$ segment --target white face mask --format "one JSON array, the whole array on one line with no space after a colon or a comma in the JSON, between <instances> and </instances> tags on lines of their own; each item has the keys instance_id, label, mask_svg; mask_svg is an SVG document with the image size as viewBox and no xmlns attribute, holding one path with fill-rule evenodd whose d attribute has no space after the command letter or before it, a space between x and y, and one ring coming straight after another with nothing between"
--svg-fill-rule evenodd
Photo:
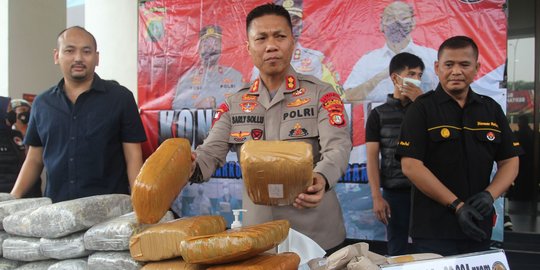
<instances>
[{"instance_id":1,"label":"white face mask","mask_svg":"<svg viewBox=\"0 0 540 270\"><path fill-rule=\"evenodd\" d=\"M402 79L403 83L402 82L402 86L405 86L407 82L411 83L416 86L419 87L420 87L421 83L421 81L416 79L405 77L406 78L399 76L401 75L397 75L398 77Z\"/></svg>"}]
</instances>

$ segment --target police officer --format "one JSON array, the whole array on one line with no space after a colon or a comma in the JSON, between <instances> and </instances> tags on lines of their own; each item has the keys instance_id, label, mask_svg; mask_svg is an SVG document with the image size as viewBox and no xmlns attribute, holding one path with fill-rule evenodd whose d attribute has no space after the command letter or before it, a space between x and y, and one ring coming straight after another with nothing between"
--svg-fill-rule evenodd
<instances>
[{"instance_id":1,"label":"police officer","mask_svg":"<svg viewBox=\"0 0 540 270\"><path fill-rule=\"evenodd\" d=\"M173 109L193 108L215 108L217 104L222 103L227 96L233 93L242 85L242 74L233 68L227 66L219 65L218 62L221 55L222 37L222 31L220 27L216 25L207 25L200 30L199 35L199 52L202 64L194 67L186 72L179 80L176 89L172 106Z\"/></svg>"},{"instance_id":2,"label":"police officer","mask_svg":"<svg viewBox=\"0 0 540 270\"><path fill-rule=\"evenodd\" d=\"M478 59L478 47L471 38L463 36L455 36L444 41L439 48L435 69L440 82L436 90L419 97L409 108L403 122L396 155L401 158L402 171L414 184L413 194L411 235L418 252L434 252L444 256L485 250L489 249L494 214L493 201L506 191L517 175L519 161L517 156L521 150L510 129L506 118L500 106L491 98L476 94L470 87L480 66ZM497 172L490 183L490 177L494 162L497 162Z\"/></svg>"},{"instance_id":3,"label":"police officer","mask_svg":"<svg viewBox=\"0 0 540 270\"><path fill-rule=\"evenodd\" d=\"M336 92L342 96L343 94L343 90L339 82L338 74L330 69L327 64L330 62L323 63L325 56L321 51L303 47L300 43L299 40L303 27L303 0L276 0L273 2L277 5L282 5L289 13L291 18L293 35L295 39L296 43L291 63L296 72L307 75L311 75L319 79L332 85ZM257 79L259 72L255 66L252 73L252 80Z\"/></svg>"},{"instance_id":4,"label":"police officer","mask_svg":"<svg viewBox=\"0 0 540 270\"><path fill-rule=\"evenodd\" d=\"M334 187L347 168L351 145L347 119L341 99L331 86L320 81L314 77L298 74L290 64L295 45L289 14L281 5L265 4L254 8L248 15L246 20L248 40L248 51L254 64L260 71L260 76L247 87L241 89L229 98L218 108L213 126L207 139L195 150L193 167L194 173L190 181L199 182L209 179L217 167L223 165L229 149L238 151L244 142L251 140L293 140L306 142L312 144L314 156L314 183L303 193L298 195L293 205L271 207L252 204L244 188L243 207L249 210L243 224L256 224L275 219L286 219L290 221L292 228L310 237L329 253L340 247L345 238L345 229L341 210Z\"/></svg>"},{"instance_id":5,"label":"police officer","mask_svg":"<svg viewBox=\"0 0 540 270\"><path fill-rule=\"evenodd\" d=\"M10 192L13 187L25 158L25 147L23 143L23 135L20 131L11 129L16 122L26 118L25 114L18 114L11 107L10 98L4 97L0 97L0 192ZM24 197L41 197L41 181L38 181ZM23 102L16 100L12 104L16 105ZM27 102L25 106L30 106Z\"/></svg>"}]
</instances>

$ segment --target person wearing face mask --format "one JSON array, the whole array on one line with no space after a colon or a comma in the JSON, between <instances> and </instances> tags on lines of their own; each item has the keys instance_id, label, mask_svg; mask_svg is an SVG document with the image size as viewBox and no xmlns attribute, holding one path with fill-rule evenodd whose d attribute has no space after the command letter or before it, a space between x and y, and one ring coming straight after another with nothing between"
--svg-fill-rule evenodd
<instances>
[{"instance_id":1,"label":"person wearing face mask","mask_svg":"<svg viewBox=\"0 0 540 270\"><path fill-rule=\"evenodd\" d=\"M420 58L410 53L399 53L391 59L389 67L390 77L394 85L392 94L388 94L386 103L374 108L369 115L366 126L367 173L373 201L373 211L376 218L387 226L387 245L388 255L394 256L406 254L407 250L410 207L411 185L409 180L402 174L400 162L394 158L402 120L408 107L423 92L419 87L425 66ZM382 157L379 163L379 153Z\"/></svg>"},{"instance_id":2,"label":"person wearing face mask","mask_svg":"<svg viewBox=\"0 0 540 270\"><path fill-rule=\"evenodd\" d=\"M201 108L216 108L216 104L218 105L223 102L226 97L234 93L243 83L243 78L241 73L232 67L224 66L219 64L222 48L222 29L217 25L206 25L199 32L199 42L198 49L201 63L195 66L184 73L178 81L176 87L172 105L172 109L178 110L182 109Z\"/></svg>"},{"instance_id":3,"label":"person wearing face mask","mask_svg":"<svg viewBox=\"0 0 540 270\"><path fill-rule=\"evenodd\" d=\"M362 56L354 66L343 86L345 90L345 99L352 102L356 101L369 100L373 102L380 103L385 101L387 94L391 94L393 87L393 80L389 76L387 70L389 63L393 56L401 52L407 52L420 57L426 66L424 73L421 80L421 89L425 92L435 88L438 82L438 80L434 73L433 64L435 62L437 53L434 49L417 45L413 42L411 34L415 27L414 11L412 6L404 2L396 1L388 5L384 10L381 16L380 30L384 35L386 42L383 47L372 51Z\"/></svg>"},{"instance_id":4,"label":"person wearing face mask","mask_svg":"<svg viewBox=\"0 0 540 270\"><path fill-rule=\"evenodd\" d=\"M21 107L16 105L20 103L29 109L29 103L18 100L14 100L10 102L10 98L4 97L0 97L0 184L0 192L9 193L13 187L25 158L25 147L23 143L23 135L20 130L27 124L28 120L28 115L22 110L16 110ZM35 197L41 197L41 181L37 181L25 195L26 198ZM12 128L15 125L16 129ZM20 112L18 115L16 111Z\"/></svg>"},{"instance_id":5,"label":"person wearing face mask","mask_svg":"<svg viewBox=\"0 0 540 270\"><path fill-rule=\"evenodd\" d=\"M30 112L31 106L29 102L23 99L11 99L11 106L12 110L7 117L10 117L13 124L13 128L21 132L24 138L30 117Z\"/></svg>"}]
</instances>

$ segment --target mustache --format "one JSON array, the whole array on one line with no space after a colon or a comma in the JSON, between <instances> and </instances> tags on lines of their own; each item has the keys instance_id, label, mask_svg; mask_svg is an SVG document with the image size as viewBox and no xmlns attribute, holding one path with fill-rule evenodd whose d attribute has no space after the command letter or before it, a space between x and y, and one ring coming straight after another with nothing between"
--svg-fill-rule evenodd
<instances>
[{"instance_id":1,"label":"mustache","mask_svg":"<svg viewBox=\"0 0 540 270\"><path fill-rule=\"evenodd\" d=\"M85 68L86 68L86 65L82 62L75 62L75 63L71 65L71 69L72 68L76 66L81 66Z\"/></svg>"}]
</instances>

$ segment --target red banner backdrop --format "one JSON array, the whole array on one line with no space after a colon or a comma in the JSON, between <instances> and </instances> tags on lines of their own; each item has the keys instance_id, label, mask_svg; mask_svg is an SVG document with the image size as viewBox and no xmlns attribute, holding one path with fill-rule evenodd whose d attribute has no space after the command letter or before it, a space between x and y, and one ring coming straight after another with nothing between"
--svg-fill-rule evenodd
<instances>
[{"instance_id":1,"label":"red banner backdrop","mask_svg":"<svg viewBox=\"0 0 540 270\"><path fill-rule=\"evenodd\" d=\"M205 81L216 77L202 78L200 47L201 29L211 36L217 31L221 41L221 52L218 63L218 74L227 74L227 70L241 74L241 81L248 82L252 77L253 65L247 53L245 19L248 12L255 7L269 1L265 0L246 1L242 0L151 0L141 2L139 10L138 97L141 114L149 140L144 145L145 156L151 154L164 139L177 136L186 137L192 141L194 147L201 143L210 128L214 105L201 108L173 108L174 97L183 91L179 83L183 77L190 76L191 87L204 85ZM505 95L505 89L498 89L498 82L502 81L506 52L506 19L503 9L504 0L451 0L443 1L423 0L403 1L413 9L413 16L400 20L415 20L410 35L415 45L432 58L423 58L427 70L432 72L437 50L442 41L454 35L468 35L479 45L481 68L473 88L481 93L488 94L499 100ZM352 73L355 64L364 56L385 47L388 42L381 30L382 15L385 8L396 1L386 0L376 1L364 0L275 0L285 4L300 8L303 27L298 41L301 46L316 55L338 85L343 85L364 73L375 72L368 67L358 74ZM364 121L373 100L367 100L347 106L347 112L351 118L352 134L355 146L351 156L350 169L341 182L357 184L353 187L343 185L340 197L369 197L368 185L356 185L368 182L365 174ZM347 230L350 237L367 239L380 238L380 234L364 231L360 223L365 222L348 218ZM362 216L371 215L369 202L359 202L356 206L344 207L345 215ZM220 84L240 86L231 75L225 75ZM209 25L220 26L212 30L204 29ZM212 196L217 198L220 194L216 191ZM198 89L203 92L216 89ZM312 64L308 58L304 64ZM373 62L373 68L380 63Z\"/></svg>"}]
</instances>

